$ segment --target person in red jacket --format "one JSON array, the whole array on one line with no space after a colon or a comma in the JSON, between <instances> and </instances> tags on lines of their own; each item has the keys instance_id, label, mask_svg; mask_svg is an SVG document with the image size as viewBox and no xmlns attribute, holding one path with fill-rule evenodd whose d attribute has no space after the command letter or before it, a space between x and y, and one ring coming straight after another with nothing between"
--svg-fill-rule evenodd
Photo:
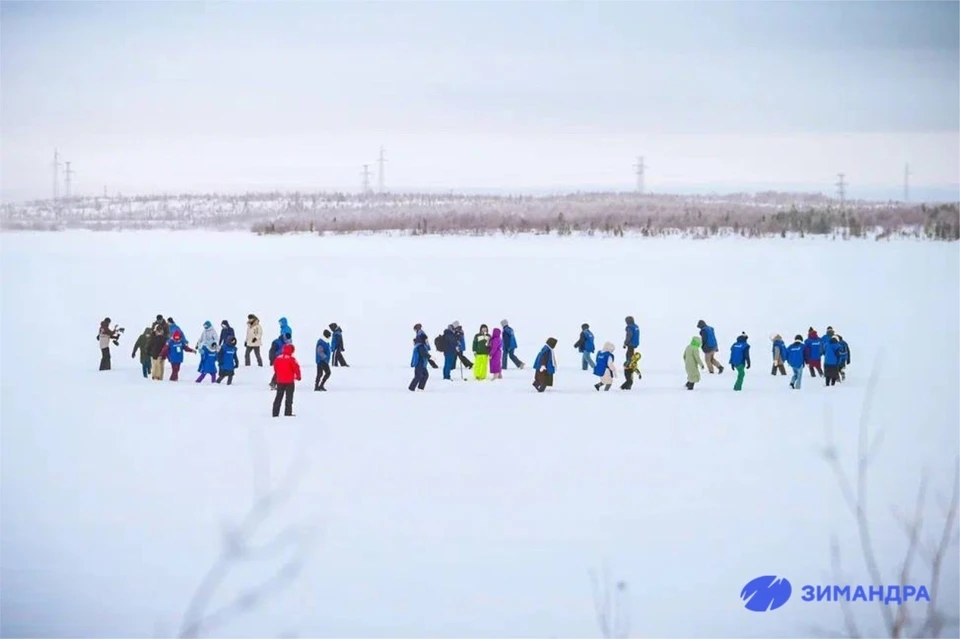
<instances>
[{"instance_id":1,"label":"person in red jacket","mask_svg":"<svg viewBox=\"0 0 960 639\"><path fill-rule=\"evenodd\" d=\"M293 344L288 344L283 345L282 354L276 358L273 364L276 381L276 394L273 404L273 417L279 417L281 402L285 400L284 416L293 416L292 410L295 381L301 380L301 372L299 364L293 356L295 350Z\"/></svg>"}]
</instances>

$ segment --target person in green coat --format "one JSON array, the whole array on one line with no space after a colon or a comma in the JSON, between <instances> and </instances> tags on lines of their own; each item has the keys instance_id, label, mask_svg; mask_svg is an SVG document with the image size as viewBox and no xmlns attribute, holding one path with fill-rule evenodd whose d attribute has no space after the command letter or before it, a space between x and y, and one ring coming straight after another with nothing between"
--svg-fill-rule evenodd
<instances>
[{"instance_id":1,"label":"person in green coat","mask_svg":"<svg viewBox=\"0 0 960 639\"><path fill-rule=\"evenodd\" d=\"M142 374L144 378L148 378L151 372L152 360L148 348L152 333L151 327L146 327L143 333L139 336L134 345L131 358L135 358L138 350L140 351L140 360L142 368Z\"/></svg>"},{"instance_id":2,"label":"person in green coat","mask_svg":"<svg viewBox=\"0 0 960 639\"><path fill-rule=\"evenodd\" d=\"M484 323L474 338L472 348L475 358L473 368L475 379L484 381L487 377L490 352L490 337L488 326Z\"/></svg>"},{"instance_id":3,"label":"person in green coat","mask_svg":"<svg viewBox=\"0 0 960 639\"><path fill-rule=\"evenodd\" d=\"M701 346L702 342L700 336L696 336L691 339L690 343L685 349L683 355L684 364L687 375L687 379L686 386L687 390L693 390L695 384L701 381L700 370L703 370L705 366L700 354Z\"/></svg>"}]
</instances>

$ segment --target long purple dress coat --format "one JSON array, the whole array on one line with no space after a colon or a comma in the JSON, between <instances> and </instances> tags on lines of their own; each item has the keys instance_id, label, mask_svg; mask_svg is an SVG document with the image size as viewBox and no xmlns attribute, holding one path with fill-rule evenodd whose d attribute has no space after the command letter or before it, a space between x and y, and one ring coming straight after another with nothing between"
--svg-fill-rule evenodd
<instances>
[{"instance_id":1,"label":"long purple dress coat","mask_svg":"<svg viewBox=\"0 0 960 639\"><path fill-rule=\"evenodd\" d=\"M494 328L491 339L489 343L490 350L489 367L491 374L500 374L502 370L503 344L500 328Z\"/></svg>"}]
</instances>

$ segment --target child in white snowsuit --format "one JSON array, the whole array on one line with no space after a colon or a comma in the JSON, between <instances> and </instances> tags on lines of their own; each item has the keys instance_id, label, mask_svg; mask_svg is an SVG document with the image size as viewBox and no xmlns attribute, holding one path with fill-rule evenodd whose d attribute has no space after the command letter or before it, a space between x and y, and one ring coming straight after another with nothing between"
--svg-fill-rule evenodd
<instances>
[{"instance_id":1,"label":"child in white snowsuit","mask_svg":"<svg viewBox=\"0 0 960 639\"><path fill-rule=\"evenodd\" d=\"M594 369L594 375L601 377L601 381L593 386L598 392L603 385L605 391L609 391L616 376L616 367L614 363L614 357L615 347L611 342L606 342L597 357Z\"/></svg>"}]
</instances>

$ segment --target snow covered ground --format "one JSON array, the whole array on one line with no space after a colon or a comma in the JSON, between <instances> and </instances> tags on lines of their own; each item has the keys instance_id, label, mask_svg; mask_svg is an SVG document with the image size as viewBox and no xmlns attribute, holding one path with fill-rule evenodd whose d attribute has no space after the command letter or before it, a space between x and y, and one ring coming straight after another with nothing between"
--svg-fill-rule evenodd
<instances>
[{"instance_id":1,"label":"snow covered ground","mask_svg":"<svg viewBox=\"0 0 960 639\"><path fill-rule=\"evenodd\" d=\"M7 636L168 636L180 633L190 605L211 614L279 572L281 582L219 615L200 633L214 636L599 637L589 571L609 566L612 581L622 580L631 636L803 637L815 626L843 632L839 605L800 601L802 584L869 584L855 525L822 451L828 442L824 416L830 413L840 462L849 475L856 469L859 418L870 372L884 350L869 428L886 432L869 476L868 512L883 584L895 584L908 541L891 510L911 513L923 471L930 477L924 532L933 540L944 525L942 503L950 494L958 445L960 262L956 243L558 238L257 237L246 233L74 233L2 235L2 551L2 635ZM306 378L296 391L296 419L270 418L269 369L241 369L233 387L194 384L197 357L188 354L181 383L145 381L129 353L137 334L158 313L173 316L194 341L204 320L228 319L238 328L252 311L272 334L281 315L289 318ZM507 317L516 329L522 358L529 363L547 336L559 338L557 387L541 395L531 388L531 372L509 369L498 382L443 382L433 369L426 393L408 393L412 324L421 321L431 338L453 319L472 331ZM808 379L799 393L769 374L769 334L835 326L852 346L848 383L829 389ZM589 321L599 340L620 344L628 313L640 322L643 379L632 392L596 393L573 348L581 322ZM742 393L734 393L729 372L686 392L681 354L701 317L716 327L724 352L740 330L750 334L754 361ZM302 471L275 509L255 510L250 559L216 563L258 496L299 461ZM314 342L328 322L343 325L350 369L335 369L326 394L311 392ZM787 605L765 614L746 611L738 595L748 581L765 573L787 577L795 590ZM96 326L105 315L127 327L110 373L97 372ZM941 605L948 616L958 614L958 557L952 548L941 577ZM850 609L865 635L883 633L878 603L853 602ZM831 577L830 536L839 539L845 579ZM918 558L907 583L931 587L927 566Z\"/></svg>"}]
</instances>

